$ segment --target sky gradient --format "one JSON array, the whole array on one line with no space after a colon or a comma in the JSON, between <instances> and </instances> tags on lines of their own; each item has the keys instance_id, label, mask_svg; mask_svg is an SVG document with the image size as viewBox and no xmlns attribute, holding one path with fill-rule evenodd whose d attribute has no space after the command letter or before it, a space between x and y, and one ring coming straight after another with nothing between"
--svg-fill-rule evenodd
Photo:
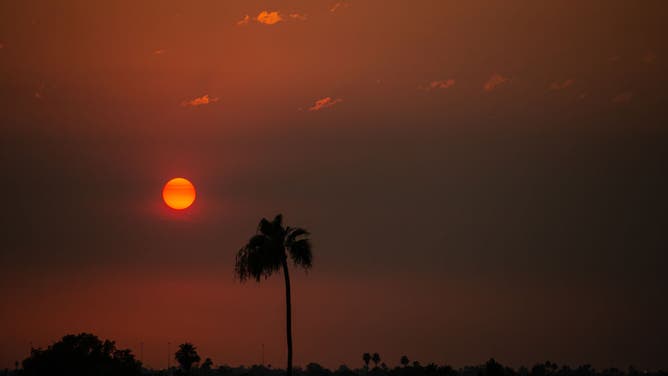
<instances>
[{"instance_id":1,"label":"sky gradient","mask_svg":"<svg viewBox=\"0 0 668 376\"><path fill-rule=\"evenodd\" d=\"M233 277L234 254L254 232L259 219L283 213L288 224L310 229L314 245L314 269L308 274L293 272L295 363L360 366L362 352L378 352L388 365L398 365L400 356L461 366L492 358L514 366L542 361L609 367L666 368L668 326L666 232L668 221L668 83L665 15L668 7L663 1L466 2L444 1L164 1L0 2L0 166L3 172L0 253L0 368L26 357L31 344L43 347L67 333L90 331L138 351L143 341L145 364L159 369L166 365L167 342L191 341L216 364L259 364L261 344L265 343L267 363L284 368L284 283L278 275L260 284L239 284ZM164 183L176 176L187 177L198 188L195 204L182 213L167 208L160 197Z\"/></svg>"}]
</instances>

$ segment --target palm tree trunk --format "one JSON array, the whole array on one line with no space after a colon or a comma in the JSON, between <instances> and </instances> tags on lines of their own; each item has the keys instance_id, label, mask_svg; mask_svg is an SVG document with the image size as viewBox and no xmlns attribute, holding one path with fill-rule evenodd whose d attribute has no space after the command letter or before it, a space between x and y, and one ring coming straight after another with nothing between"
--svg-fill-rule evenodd
<instances>
[{"instance_id":1,"label":"palm tree trunk","mask_svg":"<svg viewBox=\"0 0 668 376\"><path fill-rule=\"evenodd\" d=\"M292 334L291 304L290 280L289 275L288 269L287 258L284 258L282 263L284 274L285 283L286 303L286 328L287 340L288 354L287 363L286 376L292 376Z\"/></svg>"}]
</instances>

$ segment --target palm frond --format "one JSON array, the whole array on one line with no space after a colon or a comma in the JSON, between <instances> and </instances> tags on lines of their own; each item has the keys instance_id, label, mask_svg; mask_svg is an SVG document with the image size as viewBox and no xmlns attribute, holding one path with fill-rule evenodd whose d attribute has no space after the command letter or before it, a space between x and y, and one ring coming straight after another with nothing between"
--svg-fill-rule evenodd
<instances>
[{"instance_id":1,"label":"palm frond","mask_svg":"<svg viewBox=\"0 0 668 376\"><path fill-rule=\"evenodd\" d=\"M261 218L263 219L259 222L257 232L263 234L267 236L272 236L273 230L273 223L266 219L267 218Z\"/></svg>"},{"instance_id":2,"label":"palm frond","mask_svg":"<svg viewBox=\"0 0 668 376\"><path fill-rule=\"evenodd\" d=\"M274 219L273 222L275 228L282 228L282 214L277 214Z\"/></svg>"},{"instance_id":3,"label":"palm frond","mask_svg":"<svg viewBox=\"0 0 668 376\"><path fill-rule=\"evenodd\" d=\"M292 242L296 241L298 237L303 236L308 236L309 232L306 230L302 228L292 228L288 227L286 231L287 233L286 239L285 241L287 246L289 246Z\"/></svg>"},{"instance_id":4,"label":"palm frond","mask_svg":"<svg viewBox=\"0 0 668 376\"><path fill-rule=\"evenodd\" d=\"M270 238L261 234L257 234L251 238L247 244L237 252L235 267L235 274L242 282L252 278L258 281L263 277L267 278L274 272L280 269L282 262L281 254L282 246L277 252L277 243Z\"/></svg>"},{"instance_id":5,"label":"palm frond","mask_svg":"<svg viewBox=\"0 0 668 376\"><path fill-rule=\"evenodd\" d=\"M303 268L307 270L312 267L312 262L313 258L312 253L312 247L309 239L306 238L293 241L287 247L289 253L291 258L295 265L301 266Z\"/></svg>"}]
</instances>

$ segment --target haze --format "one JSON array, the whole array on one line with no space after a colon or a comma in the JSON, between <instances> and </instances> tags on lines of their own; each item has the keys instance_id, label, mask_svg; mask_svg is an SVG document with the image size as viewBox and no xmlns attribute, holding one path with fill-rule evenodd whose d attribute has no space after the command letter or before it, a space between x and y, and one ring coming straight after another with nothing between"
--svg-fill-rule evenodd
<instances>
[{"instance_id":1,"label":"haze","mask_svg":"<svg viewBox=\"0 0 668 376\"><path fill-rule=\"evenodd\" d=\"M668 136L665 1L499 2L407 1L163 1L0 2L1 192L0 283L0 368L26 357L31 346L45 346L66 333L90 331L137 351L143 341L145 364L165 368L168 342L192 341L219 365L259 363L263 343L268 364L284 364L284 303L280 278L242 285L233 280L234 255L254 231L260 218L283 213L287 222L310 229L314 245L314 268L309 274L293 273L295 364L360 365L362 352L379 352L390 366L402 356L460 366L494 357L506 365L528 365L548 359L561 363L664 368L667 355L666 253ZM161 200L162 185L174 176L185 176L197 186L197 201L186 213L173 213Z\"/></svg>"}]
</instances>

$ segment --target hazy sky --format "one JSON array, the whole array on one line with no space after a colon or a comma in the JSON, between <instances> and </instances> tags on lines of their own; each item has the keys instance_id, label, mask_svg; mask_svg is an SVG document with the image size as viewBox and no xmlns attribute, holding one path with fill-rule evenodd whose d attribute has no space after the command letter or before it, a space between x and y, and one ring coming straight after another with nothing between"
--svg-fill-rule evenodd
<instances>
[{"instance_id":1,"label":"hazy sky","mask_svg":"<svg viewBox=\"0 0 668 376\"><path fill-rule=\"evenodd\" d=\"M258 364L264 342L267 362L285 367L283 277L241 285L233 277L234 254L254 232L259 218L284 213L287 223L311 230L315 257L312 273L293 272L295 363L360 366L362 352L377 352L390 367L405 353L412 360L465 365L493 358L514 366L548 360L576 365L665 368L668 351L667 255L668 195L668 74L664 1L295 1L166 1L148 2L0 1L0 192L4 200L0 224L0 368L28 355L30 344L43 347L67 333L90 331L138 351L143 341L145 362L151 367L165 367L167 346L190 340L216 364ZM187 212L171 212L160 199L163 183L175 176L187 177L198 187L197 201Z\"/></svg>"}]
</instances>

